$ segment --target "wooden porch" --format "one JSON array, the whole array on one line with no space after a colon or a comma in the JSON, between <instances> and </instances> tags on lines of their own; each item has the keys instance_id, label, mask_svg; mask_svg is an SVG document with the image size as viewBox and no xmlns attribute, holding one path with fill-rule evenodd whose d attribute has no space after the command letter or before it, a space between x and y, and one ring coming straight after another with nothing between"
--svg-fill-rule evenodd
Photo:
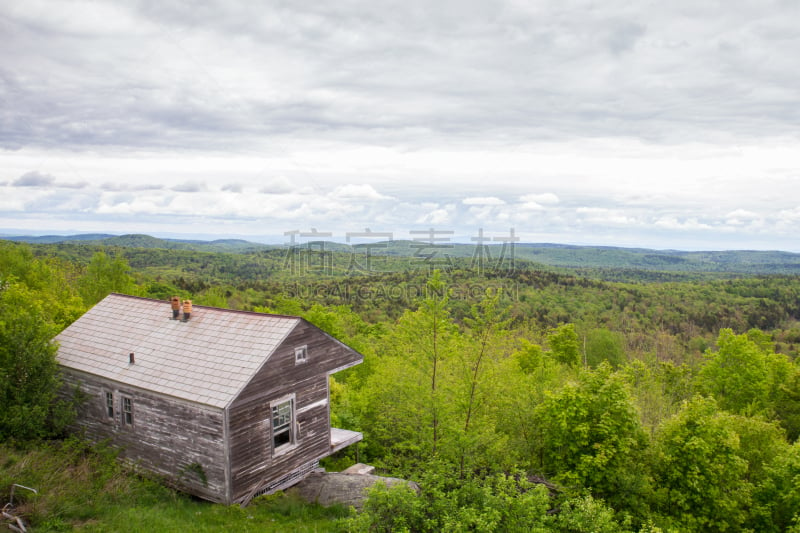
<instances>
[{"instance_id":1,"label":"wooden porch","mask_svg":"<svg viewBox=\"0 0 800 533\"><path fill-rule=\"evenodd\" d=\"M350 445L358 442L363 439L363 433L331 427L330 432L330 439L331 453L334 453Z\"/></svg>"}]
</instances>

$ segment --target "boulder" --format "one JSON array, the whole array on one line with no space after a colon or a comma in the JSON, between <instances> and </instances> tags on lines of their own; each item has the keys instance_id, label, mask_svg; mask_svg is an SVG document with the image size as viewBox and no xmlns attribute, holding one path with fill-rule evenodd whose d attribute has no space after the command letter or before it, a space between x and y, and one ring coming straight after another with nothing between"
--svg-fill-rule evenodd
<instances>
[{"instance_id":1,"label":"boulder","mask_svg":"<svg viewBox=\"0 0 800 533\"><path fill-rule=\"evenodd\" d=\"M369 475L374 474L375 470L374 466L361 463L357 463L340 472L343 474L354 475Z\"/></svg>"},{"instance_id":2,"label":"boulder","mask_svg":"<svg viewBox=\"0 0 800 533\"><path fill-rule=\"evenodd\" d=\"M323 472L315 472L310 474L302 481L293 486L291 490L297 492L301 498L310 503L315 503L325 506L340 504L346 506L352 506L358 510L362 508L367 496L367 490L379 482L383 482L388 487L403 484L407 485L419 494L420 490L419 486L414 482L397 478L385 477L370 474Z\"/></svg>"}]
</instances>

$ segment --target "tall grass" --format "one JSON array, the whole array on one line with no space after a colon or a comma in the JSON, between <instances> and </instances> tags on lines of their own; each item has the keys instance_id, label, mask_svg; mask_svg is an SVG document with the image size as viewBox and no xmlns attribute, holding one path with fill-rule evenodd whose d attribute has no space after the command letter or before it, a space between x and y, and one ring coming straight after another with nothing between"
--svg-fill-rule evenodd
<instances>
[{"instance_id":1,"label":"tall grass","mask_svg":"<svg viewBox=\"0 0 800 533\"><path fill-rule=\"evenodd\" d=\"M38 489L38 494L22 491L15 492L15 502L18 513L36 531L135 532L207 532L230 531L245 532L282 531L315 532L336 531L340 529L341 519L350 513L344 508L326 508L306 503L292 495L280 494L257 499L245 509L205 502L167 488L156 480L137 474L117 461L115 451L105 446L91 446L76 438L41 444L20 449L0 444L0 505L8 501L11 483L16 483Z\"/></svg>"}]
</instances>

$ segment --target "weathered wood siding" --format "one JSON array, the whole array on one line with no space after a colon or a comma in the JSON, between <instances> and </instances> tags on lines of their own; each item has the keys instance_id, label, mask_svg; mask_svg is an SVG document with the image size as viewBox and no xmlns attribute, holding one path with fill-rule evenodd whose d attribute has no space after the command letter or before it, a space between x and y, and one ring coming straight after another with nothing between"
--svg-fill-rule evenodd
<instances>
[{"instance_id":1,"label":"weathered wood siding","mask_svg":"<svg viewBox=\"0 0 800 533\"><path fill-rule=\"evenodd\" d=\"M229 435L232 487L232 500L238 501L254 491L277 480L296 469L330 454L330 423L328 399L328 373L361 361L359 354L305 321L301 321L233 402L229 408ZM295 398L296 426L295 445L283 453L274 454L272 443L270 403L292 394ZM295 348L307 345L308 360L304 363L295 363Z\"/></svg>"},{"instance_id":2,"label":"weathered wood siding","mask_svg":"<svg viewBox=\"0 0 800 533\"><path fill-rule=\"evenodd\" d=\"M223 431L223 410L160 395L127 386L123 384L64 368L63 374L65 390L71 390L78 384L87 397L77 417L77 425L91 441L107 439L120 449L123 458L145 469L164 476L182 490L212 501L227 502L227 493ZM131 398L133 411L133 425L123 424L122 397ZM114 418L109 417L106 408L106 392L114 394ZM197 471L201 468L206 478L205 484Z\"/></svg>"}]
</instances>

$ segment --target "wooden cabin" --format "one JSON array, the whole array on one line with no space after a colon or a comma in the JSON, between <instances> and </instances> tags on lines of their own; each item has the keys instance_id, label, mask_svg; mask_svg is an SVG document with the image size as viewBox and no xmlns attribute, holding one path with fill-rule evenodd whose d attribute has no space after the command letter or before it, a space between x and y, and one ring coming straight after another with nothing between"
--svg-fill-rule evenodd
<instances>
[{"instance_id":1,"label":"wooden cabin","mask_svg":"<svg viewBox=\"0 0 800 533\"><path fill-rule=\"evenodd\" d=\"M66 392L78 385L86 395L75 425L92 441L108 440L121 449L121 457L164 478L187 492L218 503L247 503L255 496L271 493L294 484L316 468L319 460L363 438L360 433L330 427L329 375L362 362L363 356L301 318L188 305L174 314L172 303L111 293L56 337Z\"/></svg>"}]
</instances>

